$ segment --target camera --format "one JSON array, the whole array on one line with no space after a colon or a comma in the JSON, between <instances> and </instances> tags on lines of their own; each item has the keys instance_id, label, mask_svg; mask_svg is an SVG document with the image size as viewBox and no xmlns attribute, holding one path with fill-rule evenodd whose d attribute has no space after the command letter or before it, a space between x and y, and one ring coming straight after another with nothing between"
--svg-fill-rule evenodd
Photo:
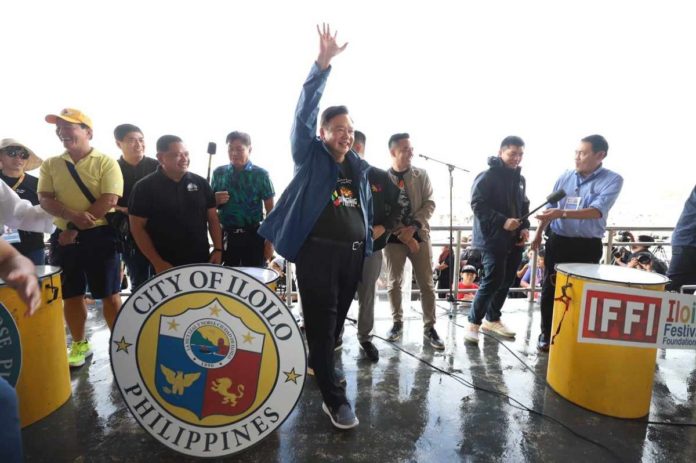
<instances>
[{"instance_id":1,"label":"camera","mask_svg":"<svg viewBox=\"0 0 696 463\"><path fill-rule=\"evenodd\" d=\"M636 254L632 257L636 258L639 263L643 265L647 265L651 263L652 261L652 256L650 253L646 252L641 252Z\"/></svg>"}]
</instances>

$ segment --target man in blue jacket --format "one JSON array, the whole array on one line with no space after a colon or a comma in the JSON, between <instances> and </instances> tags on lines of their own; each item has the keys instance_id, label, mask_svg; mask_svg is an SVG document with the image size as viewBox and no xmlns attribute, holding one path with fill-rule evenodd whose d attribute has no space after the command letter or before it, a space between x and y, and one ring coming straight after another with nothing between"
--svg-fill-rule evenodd
<instances>
[{"instance_id":1,"label":"man in blue jacket","mask_svg":"<svg viewBox=\"0 0 696 463\"><path fill-rule=\"evenodd\" d=\"M343 325L359 280L364 256L372 253L372 201L367 176L368 164L351 151L354 135L353 123L345 106L327 107L321 115L320 137L316 136L319 103L327 81L332 58L341 53L348 45L339 46L328 25L324 25L321 30L317 27L320 39L320 53L304 84L297 106L291 136L291 144L295 175L274 208L257 232L273 243L278 253L296 264L298 285L303 307L306 335L309 347L309 366L313 368L324 401L323 409L329 416L333 425L340 429L351 429L359 424L347 399L340 372L334 370L334 349L337 328Z\"/></svg>"},{"instance_id":2,"label":"man in blue jacket","mask_svg":"<svg viewBox=\"0 0 696 463\"><path fill-rule=\"evenodd\" d=\"M518 219L529 212L529 202L526 196L525 178L520 175L520 165L524 152L524 141L518 136L508 136L502 141L498 156L489 158L488 163L490 168L478 175L473 184L471 204L474 214L473 247L481 250L484 269L484 275L473 302L469 315L469 324L464 336L465 341L478 344L480 328L507 337L514 337L515 333L501 322L501 310L514 279L521 260L523 247L529 236L529 221Z\"/></svg>"}]
</instances>

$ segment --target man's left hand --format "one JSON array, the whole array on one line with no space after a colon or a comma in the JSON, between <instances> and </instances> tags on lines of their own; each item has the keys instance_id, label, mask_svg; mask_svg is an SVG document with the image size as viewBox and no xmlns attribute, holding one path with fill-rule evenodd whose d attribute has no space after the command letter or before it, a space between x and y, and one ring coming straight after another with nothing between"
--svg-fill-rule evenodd
<instances>
[{"instance_id":1,"label":"man's left hand","mask_svg":"<svg viewBox=\"0 0 696 463\"><path fill-rule=\"evenodd\" d=\"M273 258L274 252L273 244L269 241L265 239L264 246L264 260L269 261Z\"/></svg>"}]
</instances>

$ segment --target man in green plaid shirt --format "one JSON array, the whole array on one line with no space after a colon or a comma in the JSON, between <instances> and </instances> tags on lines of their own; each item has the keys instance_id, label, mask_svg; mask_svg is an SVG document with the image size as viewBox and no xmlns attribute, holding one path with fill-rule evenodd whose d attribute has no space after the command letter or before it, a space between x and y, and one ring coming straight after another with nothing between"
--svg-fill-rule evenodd
<instances>
[{"instance_id":1,"label":"man in green plaid shirt","mask_svg":"<svg viewBox=\"0 0 696 463\"><path fill-rule=\"evenodd\" d=\"M273 208L275 192L267 170L254 165L248 158L252 150L250 136L242 132L235 131L228 134L226 139L230 164L215 169L212 180L212 187L215 193L219 216L223 231L225 244L222 263L227 266L240 266L265 267L266 260L272 257L273 251L271 244L258 235L257 230L262 220Z\"/></svg>"}]
</instances>

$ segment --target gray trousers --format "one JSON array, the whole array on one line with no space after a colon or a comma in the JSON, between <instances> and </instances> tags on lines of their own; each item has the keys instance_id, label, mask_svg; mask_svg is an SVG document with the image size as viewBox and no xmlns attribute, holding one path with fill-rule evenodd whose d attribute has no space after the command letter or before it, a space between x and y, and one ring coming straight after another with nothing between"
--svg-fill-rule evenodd
<instances>
[{"instance_id":1,"label":"gray trousers","mask_svg":"<svg viewBox=\"0 0 696 463\"><path fill-rule=\"evenodd\" d=\"M359 342L370 342L372 339L372 332L374 324L374 312L376 284L380 274L382 263L382 250L380 249L368 257L363 260L362 278L358 286L357 290L359 306L358 319L358 338Z\"/></svg>"},{"instance_id":2,"label":"gray trousers","mask_svg":"<svg viewBox=\"0 0 696 463\"><path fill-rule=\"evenodd\" d=\"M415 254L410 254L407 246L399 243L388 243L384 249L385 260L388 277L387 288L394 322L402 322L403 313L401 288L403 283L403 273L406 257L411 261L415 277L421 292L421 305L423 314L424 330L426 332L435 325L435 298L434 283L432 273L432 253L429 241L425 241L420 244L420 250Z\"/></svg>"}]
</instances>

